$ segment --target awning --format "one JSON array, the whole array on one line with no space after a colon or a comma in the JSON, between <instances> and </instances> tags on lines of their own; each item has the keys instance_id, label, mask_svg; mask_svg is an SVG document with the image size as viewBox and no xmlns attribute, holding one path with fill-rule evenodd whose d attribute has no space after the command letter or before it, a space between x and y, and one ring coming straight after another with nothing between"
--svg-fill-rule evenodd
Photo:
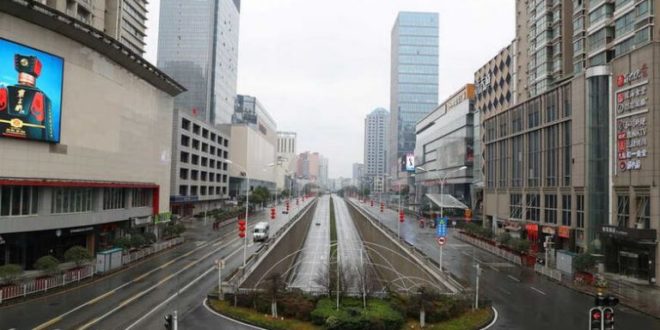
<instances>
[{"instance_id":1,"label":"awning","mask_svg":"<svg viewBox=\"0 0 660 330\"><path fill-rule=\"evenodd\" d=\"M425 196L431 200L435 204L440 207L447 208L452 208L466 209L470 208L451 195L447 194L425 194Z\"/></svg>"}]
</instances>

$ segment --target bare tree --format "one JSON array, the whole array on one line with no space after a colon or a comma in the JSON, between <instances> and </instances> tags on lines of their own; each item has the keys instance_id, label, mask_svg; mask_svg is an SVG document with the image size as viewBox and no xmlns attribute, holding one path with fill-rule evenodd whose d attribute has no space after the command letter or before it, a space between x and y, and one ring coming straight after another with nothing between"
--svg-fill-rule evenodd
<instances>
[{"instance_id":1,"label":"bare tree","mask_svg":"<svg viewBox=\"0 0 660 330\"><path fill-rule=\"evenodd\" d=\"M436 296L434 292L429 288L424 286L420 286L417 290L416 294L412 296L412 303L418 307L420 311L420 326L423 327L425 326L425 314L426 310L430 310L433 306L433 301Z\"/></svg>"},{"instance_id":2,"label":"bare tree","mask_svg":"<svg viewBox=\"0 0 660 330\"><path fill-rule=\"evenodd\" d=\"M266 285L266 291L271 301L271 313L274 318L278 317L277 308L277 298L279 294L283 291L285 286L282 277L280 273L271 273L267 278L265 283Z\"/></svg>"},{"instance_id":3,"label":"bare tree","mask_svg":"<svg viewBox=\"0 0 660 330\"><path fill-rule=\"evenodd\" d=\"M329 263L324 263L321 267L317 268L315 276L313 280L316 285L322 288L325 293L330 297L334 288L333 284L336 277L329 271Z\"/></svg>"}]
</instances>

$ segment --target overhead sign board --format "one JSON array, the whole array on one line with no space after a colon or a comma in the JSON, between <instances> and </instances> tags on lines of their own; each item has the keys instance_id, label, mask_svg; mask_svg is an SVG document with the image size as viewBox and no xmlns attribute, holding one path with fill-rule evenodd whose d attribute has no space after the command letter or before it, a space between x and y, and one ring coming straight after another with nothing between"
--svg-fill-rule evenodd
<instances>
[{"instance_id":1,"label":"overhead sign board","mask_svg":"<svg viewBox=\"0 0 660 330\"><path fill-rule=\"evenodd\" d=\"M436 227L436 237L445 237L447 233L447 226L448 218L444 217L439 217L438 219L438 223Z\"/></svg>"}]
</instances>

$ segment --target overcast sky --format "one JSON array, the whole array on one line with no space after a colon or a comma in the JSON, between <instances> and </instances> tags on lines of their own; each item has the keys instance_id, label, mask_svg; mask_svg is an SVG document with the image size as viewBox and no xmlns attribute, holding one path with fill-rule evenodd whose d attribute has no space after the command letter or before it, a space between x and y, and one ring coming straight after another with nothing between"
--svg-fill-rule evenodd
<instances>
[{"instance_id":1,"label":"overcast sky","mask_svg":"<svg viewBox=\"0 0 660 330\"><path fill-rule=\"evenodd\" d=\"M363 118L376 107L389 108L390 56L390 34L398 11L423 11L439 13L439 98L441 102L466 83L472 82L474 72L514 39L515 17L514 0L242 0L241 5L237 93L256 96L276 121L278 130L298 132L298 151L317 151L329 158L329 177L351 177L353 162L363 163ZM159 0L151 0L149 4L147 50L146 58L156 64Z\"/></svg>"}]
</instances>

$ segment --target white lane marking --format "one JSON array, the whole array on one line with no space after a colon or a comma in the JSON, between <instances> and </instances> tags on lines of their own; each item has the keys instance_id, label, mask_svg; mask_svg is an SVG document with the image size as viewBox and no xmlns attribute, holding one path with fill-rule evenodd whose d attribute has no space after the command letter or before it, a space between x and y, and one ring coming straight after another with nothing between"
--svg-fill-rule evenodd
<instances>
[{"instance_id":1,"label":"white lane marking","mask_svg":"<svg viewBox=\"0 0 660 330\"><path fill-rule=\"evenodd\" d=\"M253 329L264 330L266 330L265 329L254 326L228 317L213 310L209 307L208 308L207 302L208 298L205 298L203 304L206 309L213 314L220 317L230 321Z\"/></svg>"},{"instance_id":2,"label":"white lane marking","mask_svg":"<svg viewBox=\"0 0 660 330\"><path fill-rule=\"evenodd\" d=\"M496 309L492 306L491 307L494 313L494 317L492 321L486 326L481 329L484 330L488 329L493 326L496 322L498 318L498 313Z\"/></svg>"},{"instance_id":3,"label":"white lane marking","mask_svg":"<svg viewBox=\"0 0 660 330\"><path fill-rule=\"evenodd\" d=\"M545 295L547 294L542 291L534 287L530 286L531 289L543 295Z\"/></svg>"},{"instance_id":4,"label":"white lane marking","mask_svg":"<svg viewBox=\"0 0 660 330\"><path fill-rule=\"evenodd\" d=\"M521 281L517 278L511 275L507 275L507 277L517 282L519 282Z\"/></svg>"}]
</instances>

